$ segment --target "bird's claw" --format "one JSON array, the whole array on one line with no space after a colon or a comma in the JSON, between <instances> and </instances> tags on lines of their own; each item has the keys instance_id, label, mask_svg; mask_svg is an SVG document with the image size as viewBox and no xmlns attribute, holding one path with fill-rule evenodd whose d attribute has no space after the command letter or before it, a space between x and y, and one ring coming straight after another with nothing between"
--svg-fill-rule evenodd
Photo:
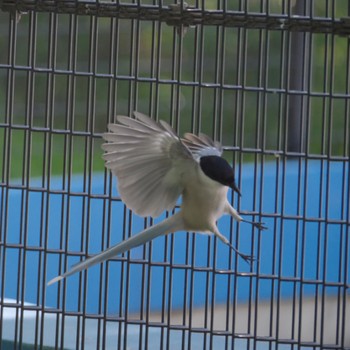
<instances>
[{"instance_id":1,"label":"bird's claw","mask_svg":"<svg viewBox=\"0 0 350 350\"><path fill-rule=\"evenodd\" d=\"M239 255L249 264L251 265L256 259L254 256L241 253Z\"/></svg>"},{"instance_id":2,"label":"bird's claw","mask_svg":"<svg viewBox=\"0 0 350 350\"><path fill-rule=\"evenodd\" d=\"M269 227L265 226L265 223L252 221L247 220L243 219L240 220L243 222L245 222L251 224L256 228L259 230L265 230Z\"/></svg>"},{"instance_id":3,"label":"bird's claw","mask_svg":"<svg viewBox=\"0 0 350 350\"><path fill-rule=\"evenodd\" d=\"M267 226L265 226L265 223L259 222L253 222L253 226L257 228L259 230L266 230L267 228Z\"/></svg>"},{"instance_id":4,"label":"bird's claw","mask_svg":"<svg viewBox=\"0 0 350 350\"><path fill-rule=\"evenodd\" d=\"M233 250L234 250L236 254L237 254L245 261L249 264L251 265L256 259L254 256L242 253L237 249L230 243L228 241L224 242Z\"/></svg>"}]
</instances>

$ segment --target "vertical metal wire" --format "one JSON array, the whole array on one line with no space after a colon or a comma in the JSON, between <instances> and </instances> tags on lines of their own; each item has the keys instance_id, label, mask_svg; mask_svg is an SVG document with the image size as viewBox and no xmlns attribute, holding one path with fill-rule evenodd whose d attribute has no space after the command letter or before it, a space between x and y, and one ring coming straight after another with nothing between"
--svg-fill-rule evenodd
<instances>
[{"instance_id":1,"label":"vertical metal wire","mask_svg":"<svg viewBox=\"0 0 350 350\"><path fill-rule=\"evenodd\" d=\"M98 21L98 17L90 17L89 47L88 70L91 74L88 79L87 90L87 108L86 106L87 115L85 127L86 132L90 137L85 137L84 168L84 182L83 191L88 194L88 197L84 198L83 205L83 212L85 215L84 221L86 234L85 250L88 254L89 250L90 222L91 212L91 198L92 162L93 140L91 136L94 129L95 112L96 98L96 78L95 76L97 67ZM82 294L82 339L86 339L86 333L85 333L87 321L86 315L87 301L87 286L88 282L87 277L87 270L84 274L85 287ZM100 267L100 280L102 277L102 267ZM81 348L84 349L85 342L83 342ZM98 283L101 285L101 279ZM98 326L98 333L100 329Z\"/></svg>"},{"instance_id":2,"label":"vertical metal wire","mask_svg":"<svg viewBox=\"0 0 350 350\"><path fill-rule=\"evenodd\" d=\"M289 69L290 69L289 89L295 92L289 96L288 121L288 150L292 152L304 152L305 143L304 138L304 111L302 105L302 97L299 92L303 90L302 73L304 69L305 55L307 54L305 50L305 33L291 33L291 52L290 50L291 56ZM299 15L306 15L305 11L306 5L305 0L297 0L293 7L295 10L292 14Z\"/></svg>"},{"instance_id":3,"label":"vertical metal wire","mask_svg":"<svg viewBox=\"0 0 350 350\"><path fill-rule=\"evenodd\" d=\"M218 42L218 47L216 59L216 78L219 85L219 89L215 91L217 94L217 101L218 105L217 107L218 131L219 139L222 140L223 138L223 120L224 110L223 106L224 96L224 90L223 86L225 82L225 55L226 28L220 28L219 26L217 38ZM232 284L231 279L232 275L228 273L227 278L227 288L226 299L225 306L226 304L225 321L225 331L228 335L230 332L230 324L231 284ZM230 251L228 260L227 265L227 269L230 270L232 265L232 251ZM227 335L225 335L225 348L229 348L229 343L230 337ZM225 1L222 1L221 4L223 12L225 13L227 9L227 5ZM232 226L230 222L230 232L232 232ZM229 236L230 242L232 237Z\"/></svg>"},{"instance_id":4,"label":"vertical metal wire","mask_svg":"<svg viewBox=\"0 0 350 350\"><path fill-rule=\"evenodd\" d=\"M109 72L111 76L111 79L109 79L108 91L109 95L108 102L109 100L108 109L108 122L114 121L114 117L116 113L116 103L115 99L116 93L116 84L115 77L117 73L118 62L119 52L119 34L120 28L118 19L111 19L110 29L111 33L110 41L110 45ZM108 183L108 195L109 201L107 216L106 218L107 222L106 229L108 233L106 243L107 247L111 246L110 245L111 237L111 226L112 206L110 200L112 195L113 181L111 173L107 175L107 170L104 174L105 183ZM105 285L104 316L107 317L108 307L108 296L107 292L109 284L108 278L109 274L109 265L107 262L105 274L106 274ZM104 322L102 348L106 348L106 322Z\"/></svg>"},{"instance_id":5,"label":"vertical metal wire","mask_svg":"<svg viewBox=\"0 0 350 350\"><path fill-rule=\"evenodd\" d=\"M279 250L279 254L280 258L278 264L277 273L280 279L283 275L282 265L283 257L283 245L285 240L285 236L284 227L286 220L284 220L285 212L285 201L282 199L285 198L286 190L286 163L284 159L282 161L280 180L281 184L281 201L279 210L281 214L281 222L280 226L281 228ZM281 45L283 45L283 48L281 56L281 70L280 87L285 86L286 82L288 79L287 68L289 64L289 57L288 53L289 41L289 33L283 33ZM282 317L281 313L282 293L282 283L278 283L277 297L276 304L277 302L276 313L276 334L277 340L280 336L280 324ZM284 123L280 122L280 138L282 144L282 139L284 144L279 146L285 151L287 150L286 143L286 127ZM287 94L284 94L282 99L280 101L280 107L279 111L282 115L286 115L287 111ZM288 9L290 5L290 0L288 0ZM294 320L292 316L292 324L294 324ZM291 329L291 333L293 333L293 329Z\"/></svg>"},{"instance_id":6,"label":"vertical metal wire","mask_svg":"<svg viewBox=\"0 0 350 350\"><path fill-rule=\"evenodd\" d=\"M189 326L188 338L187 349L190 350L193 337L192 329L193 325L194 295L194 283L196 275L192 273L189 286L190 290L189 303L188 311L189 315L188 320L188 328ZM196 83L198 80L198 62L202 62L198 60L199 54L199 42L198 38L199 34L199 29L195 27L194 32L194 49L193 54L194 56L192 70L192 80ZM195 111L197 104L196 100L197 98L197 92L198 88L195 84L192 89L192 105L191 126L191 130L194 130ZM192 239L192 246L191 255L192 257L191 262L191 266L194 266L195 261L196 238L193 234ZM205 347L205 341L204 344Z\"/></svg>"},{"instance_id":7,"label":"vertical metal wire","mask_svg":"<svg viewBox=\"0 0 350 350\"><path fill-rule=\"evenodd\" d=\"M175 82L176 83L171 85L171 107L173 119L173 123L175 130L180 131L180 101L181 87L180 85L182 77L182 67L183 45L183 28L182 26L177 29L177 31L173 30L173 56L172 77ZM188 302L187 298L188 280L189 276L187 268L184 272L184 288L182 308L182 324L186 326L186 310ZM181 349L185 349L186 337L186 331L182 329L181 334ZM186 250L185 259L185 264L188 265L188 256L189 250ZM180 0L180 11L183 11L184 4L183 0ZM171 243L173 249L175 244L174 243L174 236L172 236ZM188 247L189 245L189 234L187 234L186 241Z\"/></svg>"},{"instance_id":8,"label":"vertical metal wire","mask_svg":"<svg viewBox=\"0 0 350 350\"><path fill-rule=\"evenodd\" d=\"M115 94L116 84L114 78L116 74L118 51L118 23L117 19L113 18L110 21L110 40L109 44L110 46L109 67L108 65L109 74L111 77L108 82L108 102L106 120L106 124L113 121L115 113ZM103 231L106 237L105 243L105 247L110 247L111 219L111 211L112 176L107 174L106 169L104 172L104 187L103 192L107 193L107 197L104 201L104 205L103 210L105 219L103 222ZM109 264L107 261L105 272L105 278L103 282L104 286L103 303L103 315L104 321L102 324L102 340L100 341L102 349L106 348L107 328L108 320L107 322L108 305L109 299L108 290L109 282L108 278L109 274Z\"/></svg>"},{"instance_id":9,"label":"vertical metal wire","mask_svg":"<svg viewBox=\"0 0 350 350\"><path fill-rule=\"evenodd\" d=\"M344 225L341 230L342 238L342 245L344 248L343 252L344 269L342 277L343 283L342 294L339 290L339 294L342 298L342 312L341 316L342 322L339 328L341 329L340 344L341 347L345 347L345 342L346 328L345 324L346 316L346 312L349 308L347 301L350 281L348 280L349 272L349 264L350 258L349 254L350 248L350 225ZM343 180L344 178L343 187L344 199L342 208L343 212L343 217L348 224L350 221L350 204L348 199L350 198L350 161L349 161L343 165ZM350 135L350 108L349 99L345 99L345 108L344 112L347 117L344 122L344 140L348 140L344 142L343 156L350 157L350 141L349 143ZM348 64L346 68L346 81L347 83L345 89L346 94L348 95L350 91L350 43L348 40L347 45L347 60ZM350 15L350 1L348 4L348 15Z\"/></svg>"},{"instance_id":10,"label":"vertical metal wire","mask_svg":"<svg viewBox=\"0 0 350 350\"><path fill-rule=\"evenodd\" d=\"M273 264L273 269L272 271L273 275L281 276L282 264L282 232L279 244L277 247L277 232L278 228L282 231L283 223L282 220L278 220L274 217L273 249L277 254L274 255ZM282 177L281 172L281 164L280 157L277 157L276 164L276 192L274 198L274 211L276 212L280 211L283 215L283 200L280 204L279 197L280 195L283 199L282 188L284 181L280 181ZM276 337L278 340L280 327L279 326L280 305L281 295L281 284L276 281L277 289L275 297L276 302L275 331ZM281 52L279 66L281 71L283 71L285 64L285 55L286 51L285 49L286 35L283 31L281 34ZM277 128L277 149L282 150L282 131L283 125L281 119L279 117ZM278 108L279 114L281 114L283 110L283 98L279 97ZM279 83L279 87L283 86L284 74L280 74ZM272 284L272 288L276 287L274 278Z\"/></svg>"},{"instance_id":11,"label":"vertical metal wire","mask_svg":"<svg viewBox=\"0 0 350 350\"><path fill-rule=\"evenodd\" d=\"M243 149L243 123L242 116L244 112L244 95L242 88L244 85L244 79L246 68L246 30L240 27L237 31L237 63L236 67L237 77L236 85L241 88L237 90L235 102L236 107L235 112L235 119L236 123L235 128L236 131L235 140L239 148ZM237 315L237 288L233 288L233 306L232 311L233 315ZM236 322L238 321L235 316L233 316L232 325L232 332L233 334L237 333L236 329L237 327ZM238 237L238 224L235 223L235 240L237 247L239 242ZM242 169L243 160L242 154L238 154L238 168ZM238 271L238 258L235 254L233 270ZM235 274L233 278L233 282L234 286L238 286L239 277ZM240 188L242 179L241 176L242 172L240 171L238 181L238 185ZM233 348L235 344L235 340L233 336L231 347ZM249 322L249 318L248 316L247 333L249 333L248 326ZM240 199L238 199L238 209L240 205ZM240 2L240 10L242 10L242 6ZM237 165L236 161L234 165Z\"/></svg>"},{"instance_id":12,"label":"vertical metal wire","mask_svg":"<svg viewBox=\"0 0 350 350\"><path fill-rule=\"evenodd\" d=\"M146 270L146 265L142 265L142 280L141 285L143 289L141 295L140 315L140 319L145 319L146 327L145 332L140 325L139 348L142 348L143 344L145 349L149 349L148 345L150 337L149 336L149 329L151 306L150 308L151 298L151 279L152 269L150 265ZM151 25L152 30L150 68L150 78L156 77L157 67L160 67L159 59L160 49L159 24L158 25L152 20ZM149 83L149 96L150 102L148 111L148 115L154 117L154 111L158 109L157 98L154 98L158 92L153 83ZM162 322L164 322L165 310L165 292L166 270L164 267L163 272L163 276L162 309L161 314ZM149 244L148 251L149 260L151 261L152 255L152 244ZM160 338L160 346L163 347L163 337L164 335L162 327ZM165 246L164 260L166 260L166 253L167 247ZM146 259L146 249L144 249L143 258ZM147 225L147 221L145 218L145 228ZM149 224L153 224L153 220L151 219ZM157 120L157 115L155 117Z\"/></svg>"},{"instance_id":13,"label":"vertical metal wire","mask_svg":"<svg viewBox=\"0 0 350 350\"><path fill-rule=\"evenodd\" d=\"M4 138L4 146L3 157L4 161L2 179L3 183L7 184L10 183L10 168L11 164L10 149L12 138L12 134L11 129L13 118L14 90L14 86L15 76L13 68L15 64L16 52L16 43L15 39L17 34L17 27L15 19L9 15L9 29L8 52L8 62L9 68L7 76L6 91L5 123L8 125L8 129L5 129ZM5 276L5 266L7 249L6 251L8 228L8 218L9 212L8 208L9 204L9 189L5 187L2 193L2 214L1 219L3 235L2 238L3 244L1 264L2 269L1 270L2 276ZM2 306L0 312L0 320L3 321L4 317L5 281L1 282L1 299L0 301ZM3 322L0 322L0 336L3 340L3 328L2 326Z\"/></svg>"},{"instance_id":14,"label":"vertical metal wire","mask_svg":"<svg viewBox=\"0 0 350 350\"><path fill-rule=\"evenodd\" d=\"M305 134L305 151L306 155L305 162L305 176L304 187L303 210L303 216L302 231L303 229L305 240L307 236L307 230L306 220L307 214L307 189L308 183L307 179L309 178L308 173L309 167L308 156L310 153L310 128L311 122L310 118L311 106L311 97L309 93L306 104L306 111ZM311 85L312 77L311 73L312 69L313 55L312 49L314 36L313 38L312 34L309 39L309 45L308 52L310 53L309 57L310 57L307 69L307 90L311 91L312 87ZM319 290L316 286L314 300L315 304L317 303ZM317 342L317 332L315 326L313 337L313 342ZM317 308L314 314L314 324L317 325ZM302 266L303 273L306 266ZM302 254L306 254L305 250Z\"/></svg>"},{"instance_id":15,"label":"vertical metal wire","mask_svg":"<svg viewBox=\"0 0 350 350\"><path fill-rule=\"evenodd\" d=\"M262 88L262 92L258 92L257 101L257 115L255 136L256 142L255 147L264 150L265 120L265 103L266 97L264 92L264 88L266 85L266 67L267 61L266 54L267 50L266 46L267 42L266 32L259 31L259 41L258 58L259 56L258 73L257 86ZM264 172L263 164L264 166L263 156L259 163L259 155L256 153L254 161L254 177L257 176L257 179L253 181L257 187L253 190L256 195L253 200L254 211L256 211L256 206L258 206L261 214L262 199ZM258 307L259 301L260 275L260 244L261 240L259 234L257 241L257 256L255 289L254 294L255 294L254 307L253 332L254 336L257 336L258 322L259 311ZM252 247L255 247L255 237L253 231ZM257 345L255 341L253 347L255 350ZM257 189L261 190L259 196ZM260 175L260 183L257 181ZM260 162L260 170L258 165Z\"/></svg>"},{"instance_id":16,"label":"vertical metal wire","mask_svg":"<svg viewBox=\"0 0 350 350\"><path fill-rule=\"evenodd\" d=\"M326 143L326 152L328 160L325 164L326 172L327 174L325 186L326 191L325 196L325 212L324 214L326 222L325 225L325 231L323 245L324 252L323 257L323 266L322 277L325 284L327 277L327 258L328 260L327 248L329 237L329 222L328 224L329 216L329 205L330 171L330 157L332 153L332 112L333 100L330 98L328 106L327 136ZM327 87L330 95L332 95L334 87L333 86L334 66L334 38L335 37L331 36L330 41L330 54L329 63L330 77L329 84ZM321 333L320 342L321 348L324 343L324 336L325 310L325 291L322 294L321 301L322 306L321 309L321 317L320 321L321 325Z\"/></svg>"},{"instance_id":17,"label":"vertical metal wire","mask_svg":"<svg viewBox=\"0 0 350 350\"><path fill-rule=\"evenodd\" d=\"M131 23L130 35L131 39L130 46L130 59L129 70L130 80L129 85L128 106L129 116L134 109L136 105L138 86L137 87L138 67L138 62L139 58L138 54L139 48L139 22L132 20ZM120 333L118 334L123 334L123 349L127 348L128 336L128 328L129 306L130 284L130 252L126 253L128 264L123 265L123 269L125 269L125 281L123 278L123 290L125 287L125 291L124 308L123 306L125 322L122 329L120 327ZM129 211L128 219L129 223L128 236L130 236L133 223L132 215Z\"/></svg>"},{"instance_id":18,"label":"vertical metal wire","mask_svg":"<svg viewBox=\"0 0 350 350\"><path fill-rule=\"evenodd\" d=\"M23 308L25 297L26 276L27 256L28 226L29 196L30 173L31 145L31 136L33 135L26 130L24 139L23 164L24 162L22 183L24 186L25 191L23 193L24 202L22 208L23 212L21 225L23 228L23 258L21 282L21 318L20 327L19 342L23 343L24 313L24 308ZM33 124L34 77L35 77L33 72L29 71L27 76L26 116L25 124L31 128ZM35 67L36 37L36 14L34 13L30 16L29 29L29 45L27 62L28 60L28 66ZM37 333L38 329L36 326L35 338L37 338ZM36 314L36 322L38 317L38 311Z\"/></svg>"},{"instance_id":19,"label":"vertical metal wire","mask_svg":"<svg viewBox=\"0 0 350 350\"><path fill-rule=\"evenodd\" d=\"M44 141L44 147L47 151L45 155L43 167L43 178L47 178L45 189L47 187L45 222L44 230L45 233L49 232L49 224L50 216L49 211L52 200L50 195L51 183L52 149L52 137L54 106L54 96L55 92L54 88L55 84L55 77L53 73L47 73L47 90L45 112L45 126L48 131L45 136ZM57 14L51 14L49 19L48 54L47 61L48 59L48 66L55 70L56 66L56 62L55 58L57 47ZM55 347L58 348L59 344L59 336L60 318L59 314L56 314L55 341ZM60 307L61 291L59 287L57 294L56 304L58 309ZM47 252L49 238L48 236L45 241L45 249ZM59 254L58 264L60 269L62 259L62 255ZM48 261L46 253L44 256L44 263ZM44 330L44 321L42 321L42 330ZM42 332L41 342L44 341ZM45 305L45 298L44 301L42 305ZM42 288L45 289L45 284ZM59 248L62 248L61 244Z\"/></svg>"},{"instance_id":20,"label":"vertical metal wire","mask_svg":"<svg viewBox=\"0 0 350 350\"><path fill-rule=\"evenodd\" d=\"M46 285L47 263L48 238L47 231L48 233L49 215L49 200L47 194L43 193L41 197L41 208L44 208L40 220L40 246L44 248L44 253L40 255L39 262L39 266L42 267L41 296L40 301L38 297L38 304L41 305L40 336L39 346L44 346L44 321L46 317L45 311L46 297ZM46 58L48 67L53 67L52 56L52 52L54 49L53 41L54 33L54 19L57 16L53 13L48 15L48 21L47 25L48 29L48 53ZM46 133L43 138L43 147L45 151L43 159L43 163L41 177L41 187L46 189L49 182L50 176L49 172L47 172L48 166L47 166L49 150L48 141L48 133ZM51 74L46 74L46 89L47 93L45 99L45 110L46 110L44 122L45 127L47 130L49 125L48 118L49 113L48 102L49 96L51 96L52 87L48 81L52 81ZM55 331L57 332L58 318L56 315L56 327ZM48 179L48 183L46 183L46 179Z\"/></svg>"}]
</instances>

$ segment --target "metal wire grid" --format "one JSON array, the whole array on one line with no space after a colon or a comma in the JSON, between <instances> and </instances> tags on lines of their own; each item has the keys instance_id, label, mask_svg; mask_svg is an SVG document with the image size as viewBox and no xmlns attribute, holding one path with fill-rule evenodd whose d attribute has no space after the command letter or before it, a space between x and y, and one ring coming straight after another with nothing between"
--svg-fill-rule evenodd
<instances>
[{"instance_id":1,"label":"metal wire grid","mask_svg":"<svg viewBox=\"0 0 350 350\"><path fill-rule=\"evenodd\" d=\"M31 11L18 22L9 13L1 13L2 30L6 31L5 53L0 64L1 77L4 82L0 128L2 143L0 222L1 234L1 320L6 307L15 311L13 334L14 346L22 346L25 329L25 313L36 312L33 344L38 347L44 343L48 315L55 314L55 348L64 348L69 316L76 316L76 349L86 349L90 321L94 322L96 348L107 348L107 334L110 327L118 329L115 348L126 349L130 343L129 329L134 325L139 327L138 348L151 348L152 329L160 329L159 348L195 348L199 335L201 347L211 349L217 347L217 339L223 339L222 347L255 349L261 347L291 349L295 347L341 349L349 347L347 335L349 293L349 166L349 64L341 72L335 64L338 48L346 42L346 62L350 62L348 39L330 35L304 34L301 92L287 86L293 74L290 58L292 34L288 32L245 28L206 27L196 26L181 37L175 29L155 20L146 24L140 20L103 19L94 16L86 17ZM100 201L102 210L100 249L132 234L136 218L119 204L120 200L113 192L113 181L108 173L103 174L103 191L95 193L94 187L100 178L94 172L103 169L99 151L101 133L117 113L129 114L133 109L140 109L155 117L168 118L177 130L202 130L223 140L229 155L239 170L238 179L242 186L242 169L247 159L253 163L253 187L252 214L261 216L271 229L273 254L270 273L259 270L264 257L264 236L251 235L251 248L259 260L253 268L246 270L237 257L229 253L226 267L217 264L220 245L214 238L207 239L207 266L196 266L198 237L188 233L184 241L187 248L182 264L176 263L175 236L164 238L163 262L152 260L152 244L145 246L142 258L135 259L130 253L100 267L96 285L100 286L97 311L89 312L87 272L80 276L76 310L67 309L66 301L72 291L65 281L55 292L55 306L46 307L50 292L46 288L48 274L58 273L49 266L53 262L62 271L88 253L94 231L90 233L94 200ZM295 95L300 96L304 150L295 152L288 149L288 123L289 107ZM283 274L283 226L286 221L294 221L297 238L293 276ZM333 225L340 226L339 275L336 281L326 281L327 247L332 239L326 232ZM306 201L309 186L308 164L314 160L320 160L320 201L316 218L308 215ZM317 241L317 271L313 279L305 277L303 267L307 259L306 234L310 224L325 232ZM307 284L314 287L314 301L322 304L313 310L314 329L310 342L302 339L304 289ZM287 156L296 160L299 177L296 200L296 213L291 215L285 208L288 166ZM339 218L329 217L330 173L331 161L341 164ZM272 159L276 168L276 191L270 199L274 204L274 211L264 211L262 191L267 164ZM260 334L259 291L264 282L270 284L269 317L266 333ZM70 249L71 222L76 221L70 210L75 197L82 200L79 248ZM330 345L325 338L327 323L327 289L336 290L335 334ZM282 337L283 304L282 291L286 284L292 284L291 328L288 337ZM30 232L31 195L40 194L40 234L37 241L31 242ZM224 329L216 329L218 281L223 276L228 279L224 314ZM8 238L11 227L9 208L12 192L20 193L18 239L13 241ZM156 318L149 307L155 285L151 275L157 268L162 271L162 306ZM196 277L205 274L205 298L200 326L195 318ZM135 266L142 270L139 313L129 313ZM60 197L58 246L51 245L52 197ZM245 328L235 316L240 307L236 289L242 284L247 289L248 299ZM277 83L271 84L270 46L273 41L280 41ZM310 117L315 106L320 106L322 120L319 143L313 147L311 128L314 122ZM176 273L183 273L183 307L173 311L172 300L179 291L173 284ZM143 29L151 31L148 69L144 69ZM116 289L120 287L118 313L110 315L108 303ZM277 102L274 112L281 117L274 120L274 133L269 132L269 104L275 97ZM214 61L206 62L206 39L211 36L215 37ZM313 47L316 40L324 40L322 68L313 67L319 58ZM325 16L330 23L335 23L336 1L325 4ZM18 268L17 275L9 276L8 257L15 253ZM28 305L24 303L30 293L30 279L36 280L35 303ZM239 226L230 222L230 241L239 242ZM184 41L193 40L190 64L185 60ZM42 150L40 170L33 169L34 157L38 157L36 137ZM15 299L9 302L5 298L10 282L16 285ZM108 40L107 64L103 66L100 43ZM314 90L313 83L317 73L323 77L322 91ZM113 235L113 218L119 216L118 230L123 232L123 237ZM163 71L165 49L171 53L169 71ZM112 264L118 264L121 273L119 281L114 281ZM235 65L233 82L225 76L228 65ZM74 175L83 173L78 190L73 185ZM127 53L123 52L121 41L123 34L128 36ZM32 263L37 267L36 276L27 274L27 267ZM89 33L86 46L80 45L82 30ZM47 39L47 51L39 53L40 41ZM254 63L257 67L253 80L247 75ZM190 104L184 106L182 95L191 95ZM257 43L252 61L250 39ZM84 106L77 97L85 88ZM343 118L338 123L334 112L340 110ZM252 119L248 116L251 100L254 106ZM233 39L235 34L234 55L228 43ZM163 39L168 30L170 40L168 44ZM180 322L175 321L174 312L180 313ZM283 1L284 8L291 8L291 2ZM192 70L192 79L187 79L187 70ZM120 64L124 54L128 65ZM233 110L227 120L227 106ZM247 131L250 122L257 127ZM64 34L64 40L58 38L61 30ZM210 75L209 64L215 67ZM99 96L99 89L108 94ZM18 168L17 157L23 160ZM145 94L143 84L149 84ZM174 345L174 337L181 339ZM170 91L164 99L164 90ZM344 85L337 84L338 77ZM138 3L134 8L143 9Z\"/></svg>"}]
</instances>

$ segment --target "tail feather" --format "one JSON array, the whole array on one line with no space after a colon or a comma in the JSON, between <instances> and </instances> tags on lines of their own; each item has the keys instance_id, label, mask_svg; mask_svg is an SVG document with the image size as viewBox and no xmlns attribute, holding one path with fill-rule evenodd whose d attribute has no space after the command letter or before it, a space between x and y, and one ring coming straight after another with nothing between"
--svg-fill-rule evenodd
<instances>
[{"instance_id":1,"label":"tail feather","mask_svg":"<svg viewBox=\"0 0 350 350\"><path fill-rule=\"evenodd\" d=\"M127 251L150 241L159 236L184 229L184 227L181 212L179 212L158 224L148 228L143 231L116 245L109 248L102 252L72 266L70 270L63 274L54 278L47 283L48 286L53 284L73 274L84 270L92 266L114 257Z\"/></svg>"}]
</instances>

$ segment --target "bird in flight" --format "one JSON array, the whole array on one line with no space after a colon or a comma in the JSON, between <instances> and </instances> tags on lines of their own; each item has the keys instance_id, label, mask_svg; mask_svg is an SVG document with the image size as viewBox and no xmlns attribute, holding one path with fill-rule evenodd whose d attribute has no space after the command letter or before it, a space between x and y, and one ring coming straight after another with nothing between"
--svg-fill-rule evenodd
<instances>
[{"instance_id":1,"label":"bird in flight","mask_svg":"<svg viewBox=\"0 0 350 350\"><path fill-rule=\"evenodd\" d=\"M84 270L96 264L112 258L159 236L179 231L189 231L213 234L232 249L247 262L251 263L255 258L238 251L218 229L216 223L219 218L225 214L231 215L236 221L250 223L260 230L267 228L261 223L244 220L232 206L227 199L227 193L229 188L241 195L240 191L235 183L234 171L227 161L221 157L223 151L221 145L204 134L195 135L187 132L183 138L179 138L171 126L167 123L161 120L157 122L142 113L134 112L135 119L124 116L117 116L118 123L112 123L108 125L109 131L102 136L107 142L102 146L105 151L104 158L106 162L106 166L118 180L118 191L123 201L132 211L141 216L157 217L165 210L172 210L180 196L182 197L181 209L163 221L127 239L116 245L73 266L70 270L48 282L50 285L77 272Z\"/></svg>"}]
</instances>

